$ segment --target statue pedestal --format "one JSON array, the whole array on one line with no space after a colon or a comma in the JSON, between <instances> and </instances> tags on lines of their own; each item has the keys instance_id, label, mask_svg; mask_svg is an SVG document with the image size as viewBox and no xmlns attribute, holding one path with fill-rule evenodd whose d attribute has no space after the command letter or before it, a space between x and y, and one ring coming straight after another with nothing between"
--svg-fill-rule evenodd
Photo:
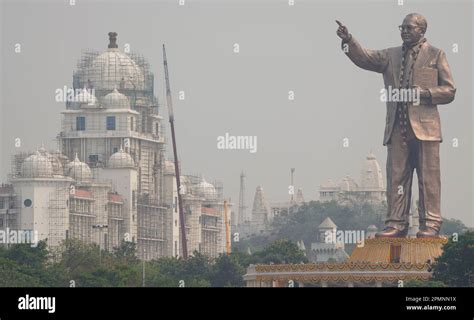
<instances>
[{"instance_id":1,"label":"statue pedestal","mask_svg":"<svg viewBox=\"0 0 474 320\"><path fill-rule=\"evenodd\" d=\"M434 262L435 259L442 254L442 247L449 239L442 237L440 238L379 238L365 239L364 246L360 247L356 247L352 253L348 262L381 263L400 263L423 264L429 262Z\"/></svg>"}]
</instances>

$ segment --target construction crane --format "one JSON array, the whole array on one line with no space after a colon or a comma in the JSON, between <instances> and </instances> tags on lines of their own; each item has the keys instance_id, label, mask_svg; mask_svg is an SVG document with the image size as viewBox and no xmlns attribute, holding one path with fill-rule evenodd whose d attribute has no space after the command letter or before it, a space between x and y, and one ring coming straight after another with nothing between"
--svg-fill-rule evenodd
<instances>
[{"instance_id":1,"label":"construction crane","mask_svg":"<svg viewBox=\"0 0 474 320\"><path fill-rule=\"evenodd\" d=\"M182 256L185 261L188 256L187 243L186 239L185 218L183 207L182 198L182 190L181 185L178 158L174 125L174 117L172 103L171 92L169 80L168 67L165 48L165 46L163 43L163 52L164 66L166 86L166 90L167 102L172 139L173 150L175 170L176 181L178 190L178 203L180 223L181 242L182 252Z\"/></svg>"},{"instance_id":2,"label":"construction crane","mask_svg":"<svg viewBox=\"0 0 474 320\"><path fill-rule=\"evenodd\" d=\"M224 200L224 214L226 233L225 232L226 238L226 251L227 255L230 255L231 251L230 233L230 229L228 215L228 201L226 200Z\"/></svg>"}]
</instances>

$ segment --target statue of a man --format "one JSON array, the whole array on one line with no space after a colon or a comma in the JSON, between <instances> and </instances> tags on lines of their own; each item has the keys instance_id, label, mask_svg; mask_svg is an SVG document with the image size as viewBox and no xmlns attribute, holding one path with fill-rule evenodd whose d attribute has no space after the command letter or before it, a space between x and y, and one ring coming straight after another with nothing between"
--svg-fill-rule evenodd
<instances>
[{"instance_id":1,"label":"statue of a man","mask_svg":"<svg viewBox=\"0 0 474 320\"><path fill-rule=\"evenodd\" d=\"M387 111L384 142L388 149L387 166L387 194L388 210L384 230L376 234L376 237L406 237L408 230L408 218L411 201L411 189L414 170L416 170L419 183L419 205L420 229L416 236L422 238L438 236L442 222L440 207L440 170L439 147L442 140L440 121L437 105L449 103L454 100L456 91L449 66L444 52L430 45L426 40L427 21L422 15L414 13L407 15L399 27L404 45L381 50L371 50L363 48L349 32L347 28L338 21L339 27L336 34L342 39L342 47L347 56L359 67L371 71L382 73L386 89L392 88L409 90L418 93L418 102L399 99L399 101L387 100Z\"/></svg>"}]
</instances>

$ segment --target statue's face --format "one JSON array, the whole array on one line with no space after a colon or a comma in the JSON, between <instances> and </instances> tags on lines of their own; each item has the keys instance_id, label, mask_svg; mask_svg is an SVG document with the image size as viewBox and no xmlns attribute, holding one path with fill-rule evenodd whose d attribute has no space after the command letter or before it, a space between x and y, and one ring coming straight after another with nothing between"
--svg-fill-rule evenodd
<instances>
[{"instance_id":1,"label":"statue's face","mask_svg":"<svg viewBox=\"0 0 474 320\"><path fill-rule=\"evenodd\" d=\"M415 17L413 16L409 16L404 19L404 20L401 26L401 37L404 43L406 44L410 44L415 43L421 39L424 35L424 31L418 25Z\"/></svg>"}]
</instances>

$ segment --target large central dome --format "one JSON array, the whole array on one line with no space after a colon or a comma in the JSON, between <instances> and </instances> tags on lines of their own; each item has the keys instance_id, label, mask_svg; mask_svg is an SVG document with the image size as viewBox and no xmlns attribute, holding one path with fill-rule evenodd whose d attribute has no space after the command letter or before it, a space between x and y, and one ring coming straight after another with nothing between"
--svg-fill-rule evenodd
<instances>
[{"instance_id":1,"label":"large central dome","mask_svg":"<svg viewBox=\"0 0 474 320\"><path fill-rule=\"evenodd\" d=\"M109 48L107 51L97 56L92 62L86 70L85 75L86 79L90 81L95 89L112 90L115 88L135 90L144 90L144 75L141 69L129 56L124 53L120 52L118 48Z\"/></svg>"},{"instance_id":2,"label":"large central dome","mask_svg":"<svg viewBox=\"0 0 474 320\"><path fill-rule=\"evenodd\" d=\"M80 69L78 73L79 80L79 84L88 88L94 88L95 90L110 91L116 88L119 90L145 90L145 71L142 65L138 64L133 58L125 53L120 51L116 42L117 33L113 32L109 34L109 43L107 51L97 54L97 53L83 58Z\"/></svg>"},{"instance_id":3,"label":"large central dome","mask_svg":"<svg viewBox=\"0 0 474 320\"><path fill-rule=\"evenodd\" d=\"M99 89L113 90L114 88L143 90L145 79L142 71L132 59L124 53L120 52L118 48L111 48L95 58L86 72L87 79L91 81L94 88Z\"/></svg>"}]
</instances>

